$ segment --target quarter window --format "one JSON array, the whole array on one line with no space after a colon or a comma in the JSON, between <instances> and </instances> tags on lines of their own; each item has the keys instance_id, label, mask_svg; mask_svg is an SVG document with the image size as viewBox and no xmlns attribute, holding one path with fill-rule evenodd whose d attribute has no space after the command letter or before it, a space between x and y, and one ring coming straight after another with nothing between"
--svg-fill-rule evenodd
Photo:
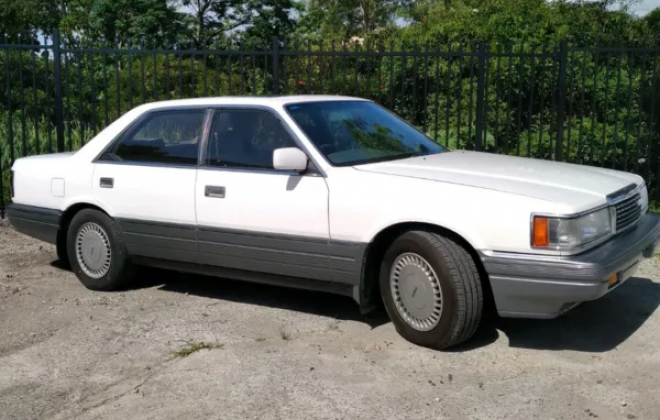
<instances>
[{"instance_id":1,"label":"quarter window","mask_svg":"<svg viewBox=\"0 0 660 420\"><path fill-rule=\"evenodd\" d=\"M275 149L286 147L296 147L296 144L277 118L270 112L258 110L220 110L215 113L209 135L208 146L208 158L210 166L247 168L273 169L273 153Z\"/></svg>"},{"instance_id":2,"label":"quarter window","mask_svg":"<svg viewBox=\"0 0 660 420\"><path fill-rule=\"evenodd\" d=\"M148 116L125 135L112 151L104 156L104 160L187 165L197 165L199 147L206 110L200 109L156 112Z\"/></svg>"}]
</instances>

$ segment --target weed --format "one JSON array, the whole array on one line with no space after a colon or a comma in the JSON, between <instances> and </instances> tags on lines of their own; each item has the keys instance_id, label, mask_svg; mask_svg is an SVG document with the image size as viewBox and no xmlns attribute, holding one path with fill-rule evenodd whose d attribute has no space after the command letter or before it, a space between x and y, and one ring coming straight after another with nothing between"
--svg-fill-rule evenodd
<instances>
[{"instance_id":1,"label":"weed","mask_svg":"<svg viewBox=\"0 0 660 420\"><path fill-rule=\"evenodd\" d=\"M189 356L189 355L204 349L210 350L213 349L224 349L224 344L218 343L196 342L191 342L185 346L180 349L173 351L172 354L174 358L181 358Z\"/></svg>"}]
</instances>

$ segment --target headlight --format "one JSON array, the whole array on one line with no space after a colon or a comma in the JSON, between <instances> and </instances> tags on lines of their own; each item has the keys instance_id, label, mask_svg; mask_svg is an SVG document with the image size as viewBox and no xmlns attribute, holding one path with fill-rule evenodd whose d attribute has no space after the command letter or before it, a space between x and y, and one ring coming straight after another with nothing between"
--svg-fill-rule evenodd
<instances>
[{"instance_id":1,"label":"headlight","mask_svg":"<svg viewBox=\"0 0 660 420\"><path fill-rule=\"evenodd\" d=\"M643 214L647 212L649 208L649 201L648 192L646 184L644 184L640 190L640 206Z\"/></svg>"},{"instance_id":2,"label":"headlight","mask_svg":"<svg viewBox=\"0 0 660 420\"><path fill-rule=\"evenodd\" d=\"M610 208L604 208L576 218L557 218L541 216L534 216L532 226L532 246L536 248L545 248L557 250L577 250L589 244L598 242L612 235L612 214Z\"/></svg>"}]
</instances>

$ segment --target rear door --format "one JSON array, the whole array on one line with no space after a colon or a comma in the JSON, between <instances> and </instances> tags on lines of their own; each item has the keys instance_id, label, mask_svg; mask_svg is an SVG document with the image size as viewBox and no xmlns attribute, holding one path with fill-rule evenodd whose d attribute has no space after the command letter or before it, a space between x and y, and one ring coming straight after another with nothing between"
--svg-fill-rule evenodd
<instances>
[{"instance_id":1,"label":"rear door","mask_svg":"<svg viewBox=\"0 0 660 420\"><path fill-rule=\"evenodd\" d=\"M195 224L196 220L194 195L199 151L199 146L207 109L197 108L152 111L141 117L97 160L94 171L93 186L95 195L120 223L129 252L133 255L187 261L192 261L196 256Z\"/></svg>"}]
</instances>

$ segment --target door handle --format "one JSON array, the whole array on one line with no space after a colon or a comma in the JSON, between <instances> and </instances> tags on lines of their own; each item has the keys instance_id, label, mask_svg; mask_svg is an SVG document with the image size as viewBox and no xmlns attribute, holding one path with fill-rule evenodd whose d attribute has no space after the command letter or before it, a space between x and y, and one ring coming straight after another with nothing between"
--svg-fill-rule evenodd
<instances>
[{"instance_id":1,"label":"door handle","mask_svg":"<svg viewBox=\"0 0 660 420\"><path fill-rule=\"evenodd\" d=\"M207 186L209 185L205 186L205 195L206 197L217 198L225 198L225 187L221 186Z\"/></svg>"},{"instance_id":2,"label":"door handle","mask_svg":"<svg viewBox=\"0 0 660 420\"><path fill-rule=\"evenodd\" d=\"M103 188L113 188L114 184L114 179L112 178L100 178L100 187Z\"/></svg>"}]
</instances>

